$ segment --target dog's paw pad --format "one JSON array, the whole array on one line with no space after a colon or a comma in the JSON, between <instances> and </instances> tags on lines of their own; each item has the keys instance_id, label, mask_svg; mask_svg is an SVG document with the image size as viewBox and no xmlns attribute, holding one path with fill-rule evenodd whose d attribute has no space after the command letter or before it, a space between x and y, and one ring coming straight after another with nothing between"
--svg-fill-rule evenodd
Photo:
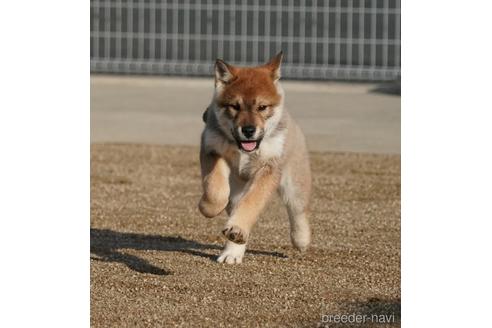
<instances>
[{"instance_id":1,"label":"dog's paw pad","mask_svg":"<svg viewBox=\"0 0 492 328\"><path fill-rule=\"evenodd\" d=\"M235 243L240 244L245 244L247 240L247 234L240 228L237 226L233 225L231 226L227 226L222 230L222 234L229 240Z\"/></svg>"}]
</instances>

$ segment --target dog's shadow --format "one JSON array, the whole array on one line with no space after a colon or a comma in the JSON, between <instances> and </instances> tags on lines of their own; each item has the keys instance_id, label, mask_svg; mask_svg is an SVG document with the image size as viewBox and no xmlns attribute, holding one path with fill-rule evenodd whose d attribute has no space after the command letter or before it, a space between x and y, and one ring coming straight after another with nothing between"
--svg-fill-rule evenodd
<instances>
[{"instance_id":1,"label":"dog's shadow","mask_svg":"<svg viewBox=\"0 0 492 328\"><path fill-rule=\"evenodd\" d=\"M221 250L222 246L211 244L203 244L192 240L188 240L178 236L170 236L150 235L135 233L118 232L106 229L99 229L91 228L90 233L90 253L96 256L91 256L92 260L108 262L116 262L124 264L129 268L140 273L148 273L158 275L170 275L170 271L158 267L139 257L122 252L121 249L148 250L175 252L179 252L211 260L215 260L216 256L204 252L204 250ZM262 255L286 258L287 256L278 252L272 252L252 250L246 252L250 254Z\"/></svg>"}]
</instances>

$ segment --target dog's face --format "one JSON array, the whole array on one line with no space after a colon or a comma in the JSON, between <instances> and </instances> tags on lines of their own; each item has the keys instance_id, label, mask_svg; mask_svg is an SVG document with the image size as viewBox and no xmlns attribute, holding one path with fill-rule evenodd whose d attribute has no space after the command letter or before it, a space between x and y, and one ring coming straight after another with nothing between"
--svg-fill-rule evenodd
<instances>
[{"instance_id":1,"label":"dog's face","mask_svg":"<svg viewBox=\"0 0 492 328\"><path fill-rule=\"evenodd\" d=\"M267 64L257 67L236 67L228 64L218 59L215 66L215 91L214 100L219 126L238 146L242 151L249 152L256 151L264 137L268 137L269 131L275 128L281 114L283 99L283 95L278 83L282 53L280 53Z\"/></svg>"}]
</instances>

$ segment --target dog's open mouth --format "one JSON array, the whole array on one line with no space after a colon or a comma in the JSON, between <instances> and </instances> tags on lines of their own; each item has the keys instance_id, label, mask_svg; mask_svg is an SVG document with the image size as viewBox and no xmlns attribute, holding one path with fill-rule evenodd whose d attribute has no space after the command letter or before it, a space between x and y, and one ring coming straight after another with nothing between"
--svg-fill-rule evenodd
<instances>
[{"instance_id":1,"label":"dog's open mouth","mask_svg":"<svg viewBox=\"0 0 492 328\"><path fill-rule=\"evenodd\" d=\"M261 140L244 140L246 141L241 140L237 140L238 145L240 149L247 152L251 152L257 149L258 149Z\"/></svg>"},{"instance_id":2,"label":"dog's open mouth","mask_svg":"<svg viewBox=\"0 0 492 328\"><path fill-rule=\"evenodd\" d=\"M249 152L255 150L257 146L257 142L255 141L241 141L240 144L241 148L244 150Z\"/></svg>"}]
</instances>

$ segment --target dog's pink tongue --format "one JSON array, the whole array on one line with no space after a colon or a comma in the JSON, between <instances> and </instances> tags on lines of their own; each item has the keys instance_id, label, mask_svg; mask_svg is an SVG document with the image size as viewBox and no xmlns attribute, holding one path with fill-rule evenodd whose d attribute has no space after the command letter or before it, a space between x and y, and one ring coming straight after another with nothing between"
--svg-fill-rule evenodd
<instances>
[{"instance_id":1,"label":"dog's pink tongue","mask_svg":"<svg viewBox=\"0 0 492 328\"><path fill-rule=\"evenodd\" d=\"M241 145L243 149L247 151L251 151L255 149L256 147L256 142L254 141L252 142L241 142Z\"/></svg>"}]
</instances>

